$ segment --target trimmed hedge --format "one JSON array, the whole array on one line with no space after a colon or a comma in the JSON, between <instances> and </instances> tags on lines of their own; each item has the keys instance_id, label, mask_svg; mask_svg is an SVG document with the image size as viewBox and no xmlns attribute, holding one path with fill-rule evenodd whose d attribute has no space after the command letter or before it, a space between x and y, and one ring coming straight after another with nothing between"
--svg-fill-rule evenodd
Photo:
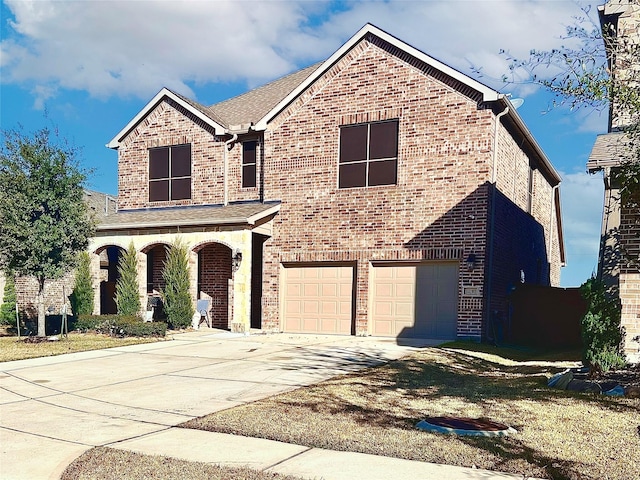
<instances>
[{"instance_id":1,"label":"trimmed hedge","mask_svg":"<svg viewBox=\"0 0 640 480\"><path fill-rule=\"evenodd\" d=\"M164 322L144 322L139 318L135 316L103 315L81 315L75 323L73 328L84 331L92 330L114 336L129 337L147 337L151 336L158 337L165 337L167 326Z\"/></svg>"}]
</instances>

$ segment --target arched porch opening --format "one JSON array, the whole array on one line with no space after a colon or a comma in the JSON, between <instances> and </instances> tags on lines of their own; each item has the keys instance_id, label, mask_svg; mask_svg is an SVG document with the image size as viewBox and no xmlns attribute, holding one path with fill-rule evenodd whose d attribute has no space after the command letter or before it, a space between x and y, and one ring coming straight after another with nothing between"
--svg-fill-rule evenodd
<instances>
[{"instance_id":1,"label":"arched porch opening","mask_svg":"<svg viewBox=\"0 0 640 480\"><path fill-rule=\"evenodd\" d=\"M167 255L168 243L154 243L144 247L141 252L145 254L147 258L146 265L146 307L147 311L153 310L153 320L160 320L166 318L163 307L161 297L166 285L164 277L164 267Z\"/></svg>"},{"instance_id":2,"label":"arched porch opening","mask_svg":"<svg viewBox=\"0 0 640 480\"><path fill-rule=\"evenodd\" d=\"M230 329L230 323L233 318L233 288L232 249L223 243L211 242L197 246L193 251L197 254L197 296L198 300L210 299L209 317L214 328Z\"/></svg>"},{"instance_id":3,"label":"arched porch opening","mask_svg":"<svg viewBox=\"0 0 640 480\"><path fill-rule=\"evenodd\" d=\"M99 311L101 315L117 314L117 307L115 299L116 289L116 283L119 277L118 270L118 263L125 250L121 247L116 245L106 245L96 250L95 253L99 258L99 272L98 277L100 288L100 300Z\"/></svg>"}]
</instances>

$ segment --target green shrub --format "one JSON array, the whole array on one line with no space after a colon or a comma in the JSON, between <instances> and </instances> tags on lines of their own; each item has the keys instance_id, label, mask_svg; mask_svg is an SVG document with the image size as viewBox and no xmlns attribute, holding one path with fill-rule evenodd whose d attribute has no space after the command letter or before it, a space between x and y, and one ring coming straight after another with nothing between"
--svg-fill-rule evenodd
<instances>
[{"instance_id":1,"label":"green shrub","mask_svg":"<svg viewBox=\"0 0 640 480\"><path fill-rule=\"evenodd\" d=\"M139 317L122 316L124 317L117 317L115 321L111 325L111 334L115 336L132 337L164 337L166 333L167 324L163 322L143 322Z\"/></svg>"},{"instance_id":2,"label":"green shrub","mask_svg":"<svg viewBox=\"0 0 640 480\"><path fill-rule=\"evenodd\" d=\"M75 320L70 328L71 328L85 332L90 331L99 331L101 325L108 321L117 317L118 316L112 315L79 315Z\"/></svg>"},{"instance_id":3,"label":"green shrub","mask_svg":"<svg viewBox=\"0 0 640 480\"><path fill-rule=\"evenodd\" d=\"M178 241L169 247L164 265L163 276L166 285L163 292L164 310L167 316L168 323L174 328L182 328L190 325L194 314L193 302L189 292L190 288L189 272L188 267L188 251L185 245Z\"/></svg>"},{"instance_id":4,"label":"green shrub","mask_svg":"<svg viewBox=\"0 0 640 480\"><path fill-rule=\"evenodd\" d=\"M139 317L133 316L107 315L83 315L76 320L74 326L75 330L88 331L94 331L115 336L130 337L145 337L149 336L160 337L165 337L167 327L166 323L160 322L143 322Z\"/></svg>"},{"instance_id":5,"label":"green shrub","mask_svg":"<svg viewBox=\"0 0 640 480\"><path fill-rule=\"evenodd\" d=\"M76 269L75 282L73 291L69 298L71 303L72 311L75 316L82 315L89 315L93 313L94 303L94 293L91 274L90 257L86 251L80 253L78 257L78 264Z\"/></svg>"},{"instance_id":6,"label":"green shrub","mask_svg":"<svg viewBox=\"0 0 640 480\"><path fill-rule=\"evenodd\" d=\"M3 302L0 308L0 324L9 325L16 325L16 306L17 298L15 286L15 276L8 272L5 275L6 282L4 287L3 298Z\"/></svg>"},{"instance_id":7,"label":"green shrub","mask_svg":"<svg viewBox=\"0 0 640 480\"><path fill-rule=\"evenodd\" d=\"M139 287L137 275L137 253L133 244L132 242L126 251L120 258L118 264L118 271L119 277L116 283L116 302L118 315L125 316L133 316L138 315L141 310L141 306L139 294Z\"/></svg>"},{"instance_id":8,"label":"green shrub","mask_svg":"<svg viewBox=\"0 0 640 480\"><path fill-rule=\"evenodd\" d=\"M619 297L612 292L608 292L606 286L599 280L592 277L581 286L581 293L587 302L588 307L587 312L582 319L583 359L584 363L594 372L604 372L625 366L626 362L621 350L624 331L621 327L621 309Z\"/></svg>"}]
</instances>

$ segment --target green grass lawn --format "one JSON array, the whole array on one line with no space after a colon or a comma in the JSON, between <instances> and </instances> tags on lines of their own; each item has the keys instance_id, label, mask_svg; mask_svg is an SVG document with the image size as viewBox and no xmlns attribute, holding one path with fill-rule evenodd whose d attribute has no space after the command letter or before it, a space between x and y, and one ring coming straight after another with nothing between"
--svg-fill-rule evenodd
<instances>
[{"instance_id":1,"label":"green grass lawn","mask_svg":"<svg viewBox=\"0 0 640 480\"><path fill-rule=\"evenodd\" d=\"M21 337L21 340L14 336L4 336L0 337L0 362L58 355L69 353L91 350L95 350L129 345L162 341L163 339L150 337L140 338L136 337L120 338L111 337L106 335L83 333L70 333L67 338L61 337L56 341L46 341L39 343L25 343L25 337Z\"/></svg>"},{"instance_id":2,"label":"green grass lawn","mask_svg":"<svg viewBox=\"0 0 640 480\"><path fill-rule=\"evenodd\" d=\"M546 386L548 377L576 361L576 352L555 354L456 343L447 345L454 348L428 348L394 362L214 414L185 423L185 427L260 437L308 446L367 453L438 463L490 469L523 475L557 479L611 479L626 480L637 477L640 454L638 431L640 423L640 400L574 393L551 389ZM415 428L415 423L428 416L451 416L485 418L512 426L519 433L508 437L462 437L424 432Z\"/></svg>"}]
</instances>

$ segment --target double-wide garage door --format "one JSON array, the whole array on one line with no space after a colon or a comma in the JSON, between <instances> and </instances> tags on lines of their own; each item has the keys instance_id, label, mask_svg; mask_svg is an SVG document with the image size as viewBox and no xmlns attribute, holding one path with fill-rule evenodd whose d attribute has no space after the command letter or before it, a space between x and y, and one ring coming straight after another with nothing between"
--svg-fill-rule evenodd
<instances>
[{"instance_id":1,"label":"double-wide garage door","mask_svg":"<svg viewBox=\"0 0 640 480\"><path fill-rule=\"evenodd\" d=\"M454 262L409 264L408 263L373 263L369 283L369 310L368 314L369 330L372 335L379 336L426 338L455 338L457 325L458 263ZM353 334L354 298L354 269L353 265L318 264L314 265L292 265L283 267L281 293L283 330L287 332Z\"/></svg>"}]
</instances>

